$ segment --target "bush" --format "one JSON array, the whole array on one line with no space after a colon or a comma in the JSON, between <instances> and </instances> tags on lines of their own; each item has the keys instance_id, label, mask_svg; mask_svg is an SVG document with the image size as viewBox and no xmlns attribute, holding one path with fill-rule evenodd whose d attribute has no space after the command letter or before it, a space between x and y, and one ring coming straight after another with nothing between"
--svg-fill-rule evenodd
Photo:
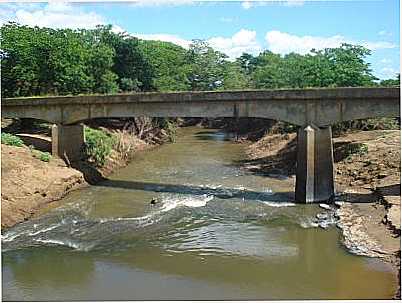
<instances>
[{"instance_id":1,"label":"bush","mask_svg":"<svg viewBox=\"0 0 402 303\"><path fill-rule=\"evenodd\" d=\"M120 81L120 85L121 91L125 92L136 91L140 91L140 87L142 83L136 79L134 80L130 78L122 78Z\"/></svg>"},{"instance_id":2,"label":"bush","mask_svg":"<svg viewBox=\"0 0 402 303\"><path fill-rule=\"evenodd\" d=\"M51 156L49 152L40 152L39 158L40 160L45 162L49 162L51 158Z\"/></svg>"},{"instance_id":3,"label":"bush","mask_svg":"<svg viewBox=\"0 0 402 303\"><path fill-rule=\"evenodd\" d=\"M348 144L346 148L346 155L349 159L352 154L356 154L361 156L367 154L368 152L368 147L366 144L362 143L350 143L352 144Z\"/></svg>"},{"instance_id":4,"label":"bush","mask_svg":"<svg viewBox=\"0 0 402 303\"><path fill-rule=\"evenodd\" d=\"M37 158L42 161L45 162L49 162L52 156L51 155L49 152L44 152L37 150L36 151L32 145L30 145L29 148L31 150L33 157Z\"/></svg>"},{"instance_id":5,"label":"bush","mask_svg":"<svg viewBox=\"0 0 402 303\"><path fill-rule=\"evenodd\" d=\"M9 133L3 133L2 131L1 136L1 143L4 144L13 146L22 147L23 145L23 141L18 137Z\"/></svg>"},{"instance_id":6,"label":"bush","mask_svg":"<svg viewBox=\"0 0 402 303\"><path fill-rule=\"evenodd\" d=\"M373 118L369 119L364 119L347 121L335 124L331 127L334 135L341 135L341 134L351 130L361 130L365 131L374 130L393 130L400 129L400 123L399 119L395 118Z\"/></svg>"},{"instance_id":7,"label":"bush","mask_svg":"<svg viewBox=\"0 0 402 303\"><path fill-rule=\"evenodd\" d=\"M279 121L278 121L271 127L270 127L269 131L270 133L279 134L284 134L297 132L298 128L298 126L287 122Z\"/></svg>"},{"instance_id":8,"label":"bush","mask_svg":"<svg viewBox=\"0 0 402 303\"><path fill-rule=\"evenodd\" d=\"M176 121L168 118L162 118L158 120L158 124L160 128L165 130L167 133L169 141L173 143L174 142L176 141L177 131L178 125Z\"/></svg>"},{"instance_id":9,"label":"bush","mask_svg":"<svg viewBox=\"0 0 402 303\"><path fill-rule=\"evenodd\" d=\"M98 166L104 166L106 159L110 154L115 143L115 137L101 130L98 130L87 127L85 127L85 136L86 140L84 148L85 154L88 160Z\"/></svg>"}]
</instances>

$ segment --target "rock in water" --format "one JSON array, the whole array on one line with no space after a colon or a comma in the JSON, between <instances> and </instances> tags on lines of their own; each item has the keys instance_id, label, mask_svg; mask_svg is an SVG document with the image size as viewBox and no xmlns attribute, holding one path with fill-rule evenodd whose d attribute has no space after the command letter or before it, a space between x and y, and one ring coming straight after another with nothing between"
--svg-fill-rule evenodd
<instances>
[{"instance_id":1,"label":"rock in water","mask_svg":"<svg viewBox=\"0 0 402 303\"><path fill-rule=\"evenodd\" d=\"M332 208L328 205L326 204L319 204L319 208L320 207L324 209L329 210Z\"/></svg>"},{"instance_id":2,"label":"rock in water","mask_svg":"<svg viewBox=\"0 0 402 303\"><path fill-rule=\"evenodd\" d=\"M337 206L340 207L345 203L341 201L337 201L333 203Z\"/></svg>"},{"instance_id":3,"label":"rock in water","mask_svg":"<svg viewBox=\"0 0 402 303\"><path fill-rule=\"evenodd\" d=\"M325 222L321 222L318 224L320 228L327 229L328 228L328 224Z\"/></svg>"},{"instance_id":4,"label":"rock in water","mask_svg":"<svg viewBox=\"0 0 402 303\"><path fill-rule=\"evenodd\" d=\"M155 205L159 203L159 202L156 198L152 198L152 200L150 202L151 205Z\"/></svg>"},{"instance_id":5,"label":"rock in water","mask_svg":"<svg viewBox=\"0 0 402 303\"><path fill-rule=\"evenodd\" d=\"M320 220L326 220L328 218L328 214L326 213L320 213L316 215L316 218Z\"/></svg>"}]
</instances>

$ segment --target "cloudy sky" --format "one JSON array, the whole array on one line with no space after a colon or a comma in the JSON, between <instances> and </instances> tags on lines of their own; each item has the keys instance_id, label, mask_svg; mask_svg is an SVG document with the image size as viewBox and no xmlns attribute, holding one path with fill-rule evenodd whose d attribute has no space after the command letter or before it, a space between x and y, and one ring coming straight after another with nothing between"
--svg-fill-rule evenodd
<instances>
[{"instance_id":1,"label":"cloudy sky","mask_svg":"<svg viewBox=\"0 0 402 303\"><path fill-rule=\"evenodd\" d=\"M382 79L394 77L399 71L399 0L328 0L248 1L216 1L206 0L202 1L182 0L140 0L129 2L110 1L104 2L64 2L57 1L38 3L6 2L0 1L0 22L16 21L22 24L43 26L57 28L93 28L98 24L112 24L115 31L125 31L140 38L169 41L187 48L193 39L205 39L216 49L225 53L232 59L246 52L256 55L263 50L268 49L276 53L285 54L291 52L303 54L308 53L311 48L338 47L342 42L357 43L373 50L369 60L376 76Z\"/></svg>"}]
</instances>

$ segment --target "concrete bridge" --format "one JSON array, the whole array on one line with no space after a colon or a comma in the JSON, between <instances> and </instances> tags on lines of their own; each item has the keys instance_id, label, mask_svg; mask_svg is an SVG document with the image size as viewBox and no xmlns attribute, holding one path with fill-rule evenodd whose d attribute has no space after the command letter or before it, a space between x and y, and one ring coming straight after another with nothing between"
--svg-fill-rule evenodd
<instances>
[{"instance_id":1,"label":"concrete bridge","mask_svg":"<svg viewBox=\"0 0 402 303\"><path fill-rule=\"evenodd\" d=\"M320 89L267 90L249 91L197 92L154 93L145 93L109 95L74 96L52 97L13 98L2 100L2 116L8 118L34 118L48 121L55 124L52 129L52 153L73 160L79 158L82 145L85 141L83 127L79 122L94 118L108 118L150 116L148 117L239 117L264 118L289 122L299 126L296 184L296 201L308 203L329 200L334 193L333 158L331 124L349 120L379 117L400 117L400 93L399 88L328 88Z\"/></svg>"}]
</instances>

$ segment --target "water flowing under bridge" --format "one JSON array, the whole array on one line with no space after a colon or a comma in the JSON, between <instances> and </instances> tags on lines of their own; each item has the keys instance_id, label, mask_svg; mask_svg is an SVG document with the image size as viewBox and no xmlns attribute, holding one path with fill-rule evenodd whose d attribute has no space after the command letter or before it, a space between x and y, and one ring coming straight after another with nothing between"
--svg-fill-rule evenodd
<instances>
[{"instance_id":1,"label":"water flowing under bridge","mask_svg":"<svg viewBox=\"0 0 402 303\"><path fill-rule=\"evenodd\" d=\"M52 130L52 155L66 157L72 162L80 157L81 148L85 140L83 127L80 122L95 118L110 118L146 116L153 117L237 117L264 118L289 122L299 126L296 183L296 202L313 202L329 200L334 194L333 156L331 124L349 120L380 117L400 117L400 92L399 88L327 88L321 89L266 90L248 91L196 92L144 93L108 95L73 96L51 97L12 98L1 100L2 116L6 118L35 118L54 123Z\"/></svg>"}]
</instances>

